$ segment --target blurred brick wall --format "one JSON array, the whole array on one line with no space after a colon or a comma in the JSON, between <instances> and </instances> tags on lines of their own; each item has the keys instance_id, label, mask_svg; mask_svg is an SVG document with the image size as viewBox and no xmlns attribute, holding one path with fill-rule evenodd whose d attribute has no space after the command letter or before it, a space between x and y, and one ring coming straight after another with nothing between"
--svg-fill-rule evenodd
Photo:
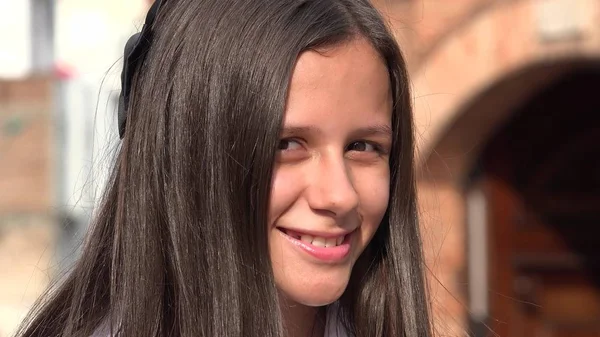
<instances>
[{"instance_id":1,"label":"blurred brick wall","mask_svg":"<svg viewBox=\"0 0 600 337\"><path fill-rule=\"evenodd\" d=\"M53 151L55 144L53 137L52 98L52 78L48 76L39 76L18 80L0 80L0 337L9 336L32 303L47 285L50 279L57 236L57 230L52 210L54 173L53 168Z\"/></svg>"},{"instance_id":2,"label":"blurred brick wall","mask_svg":"<svg viewBox=\"0 0 600 337\"><path fill-rule=\"evenodd\" d=\"M499 1L495 0L454 0L450 1L434 0L372 0L393 28L401 47L407 59L409 69L413 71L420 67L429 54L448 36L457 29L468 22L474 17ZM507 0L503 2L517 1L515 0Z\"/></svg>"},{"instance_id":3,"label":"blurred brick wall","mask_svg":"<svg viewBox=\"0 0 600 337\"><path fill-rule=\"evenodd\" d=\"M54 146L51 132L52 126L52 84L49 78L40 77L26 79L18 81L0 81L0 163L0 213L29 212L46 212L52 203L52 150Z\"/></svg>"},{"instance_id":4,"label":"blurred brick wall","mask_svg":"<svg viewBox=\"0 0 600 337\"><path fill-rule=\"evenodd\" d=\"M600 0L555 1L540 0L373 0L390 23L407 60L413 89L417 130L418 154L426 159L440 157L436 166L428 166L431 162L422 165L418 185L422 230L437 329L440 336L468 336L468 300L465 180L467 171L473 163L468 160L476 157L475 147L486 142L483 130L485 119L478 118L458 129L454 123L465 111L465 106L482 99L482 93L491 88L497 89L497 84L507 76L528 66L559 59L600 58ZM527 93L534 92L555 75L548 70L538 76L528 76L518 87L513 84L511 93L495 91L496 98L477 111L496 118L487 131L492 130L502 122L501 114L509 112ZM539 22L540 7L554 4L577 8L583 15L578 17L579 35L548 40L542 33L544 24ZM455 137L453 147L436 141L451 130ZM568 17L569 13L555 12L554 15ZM443 151L446 146L455 151Z\"/></svg>"}]
</instances>

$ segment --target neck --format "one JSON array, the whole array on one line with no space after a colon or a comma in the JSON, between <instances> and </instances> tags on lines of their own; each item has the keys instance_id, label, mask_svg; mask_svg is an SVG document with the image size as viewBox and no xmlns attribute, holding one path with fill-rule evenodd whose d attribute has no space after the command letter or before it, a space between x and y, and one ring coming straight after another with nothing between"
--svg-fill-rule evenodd
<instances>
[{"instance_id":1,"label":"neck","mask_svg":"<svg viewBox=\"0 0 600 337\"><path fill-rule=\"evenodd\" d=\"M286 337L323 337L325 328L325 307L311 307L296 303L292 301L281 299L280 303L283 319L283 326L286 333Z\"/></svg>"}]
</instances>

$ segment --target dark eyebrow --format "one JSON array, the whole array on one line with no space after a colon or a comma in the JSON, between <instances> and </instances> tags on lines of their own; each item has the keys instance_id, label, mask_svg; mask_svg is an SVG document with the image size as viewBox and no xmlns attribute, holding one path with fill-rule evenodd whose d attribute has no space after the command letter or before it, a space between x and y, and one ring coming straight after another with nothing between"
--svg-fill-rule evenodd
<instances>
[{"instance_id":1,"label":"dark eyebrow","mask_svg":"<svg viewBox=\"0 0 600 337\"><path fill-rule=\"evenodd\" d=\"M312 134L317 135L321 134L322 132L319 128L315 126L310 125L308 126L297 126L283 127L281 131L282 136L290 137L308 134Z\"/></svg>"},{"instance_id":2,"label":"dark eyebrow","mask_svg":"<svg viewBox=\"0 0 600 337\"><path fill-rule=\"evenodd\" d=\"M392 137L392 130L390 126L386 124L378 124L356 129L352 131L352 137L362 137L375 136ZM308 125L306 126L297 126L283 127L281 132L282 136L289 137L308 134L319 135L324 132L318 127L313 125Z\"/></svg>"},{"instance_id":3,"label":"dark eyebrow","mask_svg":"<svg viewBox=\"0 0 600 337\"><path fill-rule=\"evenodd\" d=\"M353 133L356 137L379 136L392 137L392 130L390 126L385 124L381 124L383 125L374 125L363 128L361 128L353 132Z\"/></svg>"}]
</instances>

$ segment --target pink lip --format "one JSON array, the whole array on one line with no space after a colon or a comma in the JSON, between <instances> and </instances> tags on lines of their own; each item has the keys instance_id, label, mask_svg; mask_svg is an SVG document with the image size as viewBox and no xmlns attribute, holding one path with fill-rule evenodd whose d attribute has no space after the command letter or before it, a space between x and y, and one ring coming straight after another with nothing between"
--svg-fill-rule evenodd
<instances>
[{"instance_id":1,"label":"pink lip","mask_svg":"<svg viewBox=\"0 0 600 337\"><path fill-rule=\"evenodd\" d=\"M305 252L318 259L327 262L339 262L346 258L349 254L351 245L350 243L353 232L346 235L343 242L339 246L331 247L318 247L311 244L292 237L286 234L280 230L280 234L287 240L291 243L298 249Z\"/></svg>"},{"instance_id":2,"label":"pink lip","mask_svg":"<svg viewBox=\"0 0 600 337\"><path fill-rule=\"evenodd\" d=\"M291 232L292 234L303 235L310 235L314 237L332 238L342 236L348 235L349 234L353 232L351 231L346 231L348 230L333 232L323 232L311 230L304 229L300 230L297 230L293 228L285 227L278 227L278 228L286 233L287 233Z\"/></svg>"}]
</instances>

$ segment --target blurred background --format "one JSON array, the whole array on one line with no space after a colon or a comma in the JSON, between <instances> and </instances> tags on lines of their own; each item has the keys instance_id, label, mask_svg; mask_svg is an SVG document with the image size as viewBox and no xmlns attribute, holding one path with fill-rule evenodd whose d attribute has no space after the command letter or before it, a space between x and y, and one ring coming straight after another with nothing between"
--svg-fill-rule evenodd
<instances>
[{"instance_id":1,"label":"blurred background","mask_svg":"<svg viewBox=\"0 0 600 337\"><path fill-rule=\"evenodd\" d=\"M420 207L430 286L439 336L576 337L600 336L600 96L600 0L373 0L393 29L407 59L411 76L417 130ZM140 29L151 0L0 0L0 337L10 336L33 302L62 269L74 261L118 142L116 116L122 49L128 37Z\"/></svg>"}]
</instances>

